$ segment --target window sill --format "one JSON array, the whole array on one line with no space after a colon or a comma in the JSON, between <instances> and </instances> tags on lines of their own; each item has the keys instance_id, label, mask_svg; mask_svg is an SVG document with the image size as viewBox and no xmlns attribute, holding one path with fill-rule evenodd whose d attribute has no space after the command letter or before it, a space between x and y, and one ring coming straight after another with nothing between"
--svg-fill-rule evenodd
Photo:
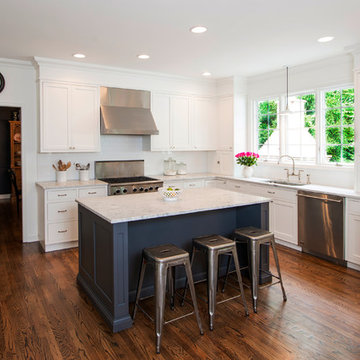
<instances>
[{"instance_id":1,"label":"window sill","mask_svg":"<svg viewBox=\"0 0 360 360\"><path fill-rule=\"evenodd\" d=\"M296 169L320 169L325 170L346 171L350 171L348 172L354 171L354 165L341 165L319 164L315 164L303 163L295 161L295 165ZM291 162L281 162L279 165L277 161L271 160L267 160L269 161L258 161L258 165L262 165L267 166L265 165L273 166L271 167L276 166L282 168L289 166L289 167L293 166Z\"/></svg>"}]
</instances>

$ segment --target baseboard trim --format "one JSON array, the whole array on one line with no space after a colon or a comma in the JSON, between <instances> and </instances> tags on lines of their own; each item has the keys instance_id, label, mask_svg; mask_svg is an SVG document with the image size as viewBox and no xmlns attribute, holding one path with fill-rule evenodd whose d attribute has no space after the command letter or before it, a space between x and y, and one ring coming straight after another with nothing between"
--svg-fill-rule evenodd
<instances>
[{"instance_id":1,"label":"baseboard trim","mask_svg":"<svg viewBox=\"0 0 360 360\"><path fill-rule=\"evenodd\" d=\"M299 246L288 242L286 241L275 238L276 243L280 244L281 245L285 246L298 251L301 252L302 252L302 247Z\"/></svg>"},{"instance_id":2,"label":"baseboard trim","mask_svg":"<svg viewBox=\"0 0 360 360\"><path fill-rule=\"evenodd\" d=\"M349 262L347 262L347 267L352 269L355 270L360 271L360 265Z\"/></svg>"}]
</instances>

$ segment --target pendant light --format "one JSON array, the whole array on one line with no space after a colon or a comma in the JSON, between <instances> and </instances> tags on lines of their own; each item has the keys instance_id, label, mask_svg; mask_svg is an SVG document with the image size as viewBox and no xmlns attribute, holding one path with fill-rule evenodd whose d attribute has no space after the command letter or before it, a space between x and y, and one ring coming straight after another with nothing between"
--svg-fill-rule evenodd
<instances>
[{"instance_id":1,"label":"pendant light","mask_svg":"<svg viewBox=\"0 0 360 360\"><path fill-rule=\"evenodd\" d=\"M286 107L284 111L280 112L280 115L284 116L288 115L292 113L293 112L289 110L289 81L288 66L286 66Z\"/></svg>"}]
</instances>

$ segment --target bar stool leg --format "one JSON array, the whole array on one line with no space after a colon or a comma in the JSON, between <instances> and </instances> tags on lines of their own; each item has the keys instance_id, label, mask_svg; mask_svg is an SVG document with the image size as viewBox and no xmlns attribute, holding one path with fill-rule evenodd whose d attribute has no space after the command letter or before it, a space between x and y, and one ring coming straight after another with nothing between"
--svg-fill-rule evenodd
<instances>
[{"instance_id":1,"label":"bar stool leg","mask_svg":"<svg viewBox=\"0 0 360 360\"><path fill-rule=\"evenodd\" d=\"M257 241L251 241L250 239L251 260L251 265L252 283L252 287L253 307L255 314L257 311L258 288L258 284L259 262L259 256L260 246Z\"/></svg>"},{"instance_id":2,"label":"bar stool leg","mask_svg":"<svg viewBox=\"0 0 360 360\"><path fill-rule=\"evenodd\" d=\"M155 322L156 342L156 353L160 353L161 339L162 335L162 331L164 320L165 297L166 291L166 282L168 265L161 263L155 263L155 296L156 318Z\"/></svg>"},{"instance_id":3,"label":"bar stool leg","mask_svg":"<svg viewBox=\"0 0 360 360\"><path fill-rule=\"evenodd\" d=\"M136 315L138 304L138 303L140 299L141 291L144 277L146 266L146 261L143 257L142 260L142 262L141 269L139 277L137 291L136 295L136 299L134 307L132 319L134 320Z\"/></svg>"},{"instance_id":4,"label":"bar stool leg","mask_svg":"<svg viewBox=\"0 0 360 360\"><path fill-rule=\"evenodd\" d=\"M180 303L180 306L184 306L185 299L187 294L187 290L189 278L187 276L186 278L185 285L182 299ZM195 246L194 248L193 246L192 252L190 264L191 270L193 265L193 264L195 256L196 250Z\"/></svg>"},{"instance_id":5,"label":"bar stool leg","mask_svg":"<svg viewBox=\"0 0 360 360\"><path fill-rule=\"evenodd\" d=\"M210 330L213 330L213 324L215 315L216 299L217 280L218 268L218 255L217 251L209 250L208 253L208 304L209 320L209 324Z\"/></svg>"},{"instance_id":6,"label":"bar stool leg","mask_svg":"<svg viewBox=\"0 0 360 360\"><path fill-rule=\"evenodd\" d=\"M226 273L224 280L223 285L221 292L224 293L228 277L228 276L230 269L231 264L232 256L231 254L225 254L223 255L228 255L228 260L227 264Z\"/></svg>"},{"instance_id":7,"label":"bar stool leg","mask_svg":"<svg viewBox=\"0 0 360 360\"><path fill-rule=\"evenodd\" d=\"M187 278L189 286L195 313L198 325L200 332L201 335L203 335L203 331L202 324L200 316L196 297L193 279L192 275L192 271L188 260L185 260L184 264Z\"/></svg>"},{"instance_id":8,"label":"bar stool leg","mask_svg":"<svg viewBox=\"0 0 360 360\"><path fill-rule=\"evenodd\" d=\"M274 237L272 237L272 239L270 241L276 265L281 287L283 295L283 300L287 302L287 298L286 293L284 288L282 279L281 274L279 262L276 247Z\"/></svg>"},{"instance_id":9,"label":"bar stool leg","mask_svg":"<svg viewBox=\"0 0 360 360\"><path fill-rule=\"evenodd\" d=\"M174 293L175 295L175 266L173 266L168 268L168 282L170 297L170 306L171 310L174 310L175 301L174 297L175 299Z\"/></svg>"},{"instance_id":10,"label":"bar stool leg","mask_svg":"<svg viewBox=\"0 0 360 360\"><path fill-rule=\"evenodd\" d=\"M232 253L234 260L237 276L240 289L241 295L243 302L245 310L245 315L249 317L249 313L245 297L244 292L241 273L238 259L236 247L234 247L232 251Z\"/></svg>"}]
</instances>

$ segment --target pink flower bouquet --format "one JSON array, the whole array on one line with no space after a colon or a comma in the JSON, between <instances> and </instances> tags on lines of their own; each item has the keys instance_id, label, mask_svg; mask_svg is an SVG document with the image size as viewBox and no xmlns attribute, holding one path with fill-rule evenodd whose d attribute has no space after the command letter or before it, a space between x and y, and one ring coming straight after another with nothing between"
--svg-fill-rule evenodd
<instances>
[{"instance_id":1,"label":"pink flower bouquet","mask_svg":"<svg viewBox=\"0 0 360 360\"><path fill-rule=\"evenodd\" d=\"M259 159L259 154L251 152L243 152L236 155L235 155L237 163L240 165L247 166L251 166L256 165L257 161L258 157Z\"/></svg>"}]
</instances>

